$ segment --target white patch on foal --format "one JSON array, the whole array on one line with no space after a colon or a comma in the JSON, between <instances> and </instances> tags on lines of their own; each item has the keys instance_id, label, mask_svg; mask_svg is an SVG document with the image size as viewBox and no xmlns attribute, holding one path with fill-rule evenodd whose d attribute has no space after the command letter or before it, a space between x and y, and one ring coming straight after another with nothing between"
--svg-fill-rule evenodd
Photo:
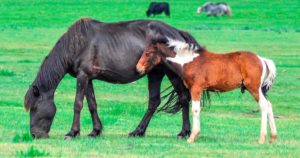
<instances>
[{"instance_id":1,"label":"white patch on foal","mask_svg":"<svg viewBox=\"0 0 300 158\"><path fill-rule=\"evenodd\" d=\"M174 51L176 52L176 56L174 57L167 57L166 59L169 61L180 64L182 67L185 64L190 62L194 60L193 59L199 56L199 54L195 53L195 49L196 51L198 48L193 46L192 44L191 48L187 43L180 41L169 38L168 39L168 46L170 47L174 47Z\"/></svg>"}]
</instances>

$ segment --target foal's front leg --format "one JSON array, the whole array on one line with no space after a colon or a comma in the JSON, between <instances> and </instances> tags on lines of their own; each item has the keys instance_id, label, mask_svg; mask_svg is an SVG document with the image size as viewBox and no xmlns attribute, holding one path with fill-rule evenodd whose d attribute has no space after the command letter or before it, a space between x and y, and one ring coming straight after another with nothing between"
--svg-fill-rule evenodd
<instances>
[{"instance_id":1,"label":"foal's front leg","mask_svg":"<svg viewBox=\"0 0 300 158\"><path fill-rule=\"evenodd\" d=\"M200 133L200 114L201 110L200 103L200 99L202 91L202 89L194 87L192 87L190 91L192 98L192 113L193 119L192 132L190 136L187 141L190 143L195 142L195 141Z\"/></svg>"},{"instance_id":2,"label":"foal's front leg","mask_svg":"<svg viewBox=\"0 0 300 158\"><path fill-rule=\"evenodd\" d=\"M72 138L76 137L80 132L80 113L82 109L83 105L83 101L86 89L87 89L88 82L88 78L86 74L81 72L77 77L77 84L76 95L74 105L74 112L73 123L70 132L69 132L65 135L65 139Z\"/></svg>"}]
</instances>

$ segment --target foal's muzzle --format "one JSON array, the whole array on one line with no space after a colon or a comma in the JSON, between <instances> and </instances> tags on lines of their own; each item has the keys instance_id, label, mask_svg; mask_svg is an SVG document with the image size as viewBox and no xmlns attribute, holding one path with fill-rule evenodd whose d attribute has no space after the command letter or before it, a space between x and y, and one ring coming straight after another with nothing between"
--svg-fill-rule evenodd
<instances>
[{"instance_id":1,"label":"foal's muzzle","mask_svg":"<svg viewBox=\"0 0 300 158\"><path fill-rule=\"evenodd\" d=\"M140 74L144 74L145 72L145 68L143 66L139 65L136 66L136 71Z\"/></svg>"}]
</instances>

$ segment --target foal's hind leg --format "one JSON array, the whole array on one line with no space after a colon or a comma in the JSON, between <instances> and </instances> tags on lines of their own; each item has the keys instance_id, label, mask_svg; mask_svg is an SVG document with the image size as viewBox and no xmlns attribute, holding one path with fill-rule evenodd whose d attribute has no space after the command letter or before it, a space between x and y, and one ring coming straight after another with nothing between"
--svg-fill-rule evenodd
<instances>
[{"instance_id":1,"label":"foal's hind leg","mask_svg":"<svg viewBox=\"0 0 300 158\"><path fill-rule=\"evenodd\" d=\"M65 135L65 139L72 138L76 137L80 132L80 113L82 109L83 105L83 101L86 89L87 89L88 82L88 78L86 74L81 72L77 77L77 84L76 95L74 105L74 112L73 123L70 132L69 132Z\"/></svg>"},{"instance_id":2,"label":"foal's hind leg","mask_svg":"<svg viewBox=\"0 0 300 158\"><path fill-rule=\"evenodd\" d=\"M93 124L93 129L91 133L87 135L90 137L95 137L101 134L102 130L103 127L97 112L97 105L94 93L94 90L92 80L90 80L88 84L88 86L86 92L86 97L88 104L89 109L91 116Z\"/></svg>"},{"instance_id":3,"label":"foal's hind leg","mask_svg":"<svg viewBox=\"0 0 300 158\"><path fill-rule=\"evenodd\" d=\"M269 124L271 132L269 133L271 133L270 137L271 135L270 143L271 143L275 142L277 135L277 131L275 123L275 121L272 108L272 104L268 101L268 114Z\"/></svg>"},{"instance_id":4,"label":"foal's hind leg","mask_svg":"<svg viewBox=\"0 0 300 158\"><path fill-rule=\"evenodd\" d=\"M246 86L248 90L253 96L258 103L260 108L261 114L261 125L260 136L258 142L259 144L263 144L265 141L265 140L267 133L267 123L268 109L269 103L265 97L264 96L260 88L260 87L255 86L251 85Z\"/></svg>"}]
</instances>

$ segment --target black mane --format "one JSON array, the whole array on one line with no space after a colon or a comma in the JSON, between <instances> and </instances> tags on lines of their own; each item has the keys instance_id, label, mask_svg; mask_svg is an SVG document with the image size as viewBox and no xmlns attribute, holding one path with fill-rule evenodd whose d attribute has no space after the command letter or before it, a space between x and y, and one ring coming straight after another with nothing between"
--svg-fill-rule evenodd
<instances>
[{"instance_id":1,"label":"black mane","mask_svg":"<svg viewBox=\"0 0 300 158\"><path fill-rule=\"evenodd\" d=\"M71 60L72 53L75 53L79 51L84 47L86 41L85 38L86 35L90 26L91 19L81 19L77 21L72 25L71 25L67 32L58 40L55 46L51 51L48 56L46 56L35 79L29 89L25 96L24 104L26 110L29 110L34 102L35 94L41 91L47 91L52 89L56 87L68 70L69 65L72 61Z\"/></svg>"},{"instance_id":2,"label":"black mane","mask_svg":"<svg viewBox=\"0 0 300 158\"><path fill-rule=\"evenodd\" d=\"M148 25L147 35L149 43L155 44L156 43L167 43L168 41L167 37L168 38L176 39L177 40L188 43L190 46L194 46L198 50L200 51L205 50L205 47L201 46L195 39L192 35L187 32L180 30L165 24L165 23L158 21L154 21Z\"/></svg>"}]
</instances>

